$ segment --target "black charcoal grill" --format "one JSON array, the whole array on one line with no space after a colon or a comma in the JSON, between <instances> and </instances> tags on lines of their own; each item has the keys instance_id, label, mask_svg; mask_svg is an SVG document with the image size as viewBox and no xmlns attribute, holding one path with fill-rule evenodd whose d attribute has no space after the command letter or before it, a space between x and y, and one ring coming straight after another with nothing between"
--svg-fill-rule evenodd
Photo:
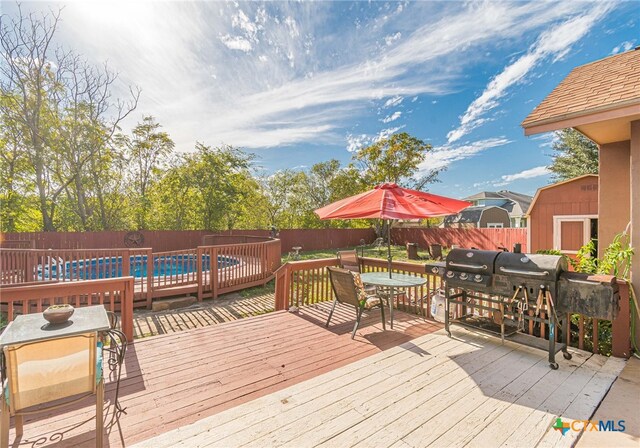
<instances>
[{"instance_id":1,"label":"black charcoal grill","mask_svg":"<svg viewBox=\"0 0 640 448\"><path fill-rule=\"evenodd\" d=\"M601 319L612 319L617 316L619 296L615 276L592 276L569 272L566 257L552 255L528 254L470 249L451 249L444 263L431 263L426 265L426 270L442 277L445 282L446 302L445 326L448 333L450 324L456 323L498 333L503 338L514 333L514 340L548 350L550 366L555 369L559 367L555 360L555 355L560 349L568 360L571 356L563 343L556 344L558 326L564 321L564 334L569 333L567 314L576 313ZM548 327L548 347L540 346L547 343L542 339L524 334L520 331L532 323ZM449 311L458 308L457 319L452 319Z\"/></svg>"},{"instance_id":2,"label":"black charcoal grill","mask_svg":"<svg viewBox=\"0 0 640 448\"><path fill-rule=\"evenodd\" d=\"M547 290L556 298L558 281L561 274L567 270L567 260L561 256L551 255L529 254L503 252L498 255L496 260L491 291L494 294L507 295L513 295L520 289L526 289L531 296L539 294L539 290Z\"/></svg>"}]
</instances>

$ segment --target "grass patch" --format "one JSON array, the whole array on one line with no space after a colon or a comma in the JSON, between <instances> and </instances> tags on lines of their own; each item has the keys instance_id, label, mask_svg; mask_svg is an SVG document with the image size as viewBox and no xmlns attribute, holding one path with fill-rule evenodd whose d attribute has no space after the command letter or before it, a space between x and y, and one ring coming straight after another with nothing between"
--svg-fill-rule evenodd
<instances>
[{"instance_id":1,"label":"grass patch","mask_svg":"<svg viewBox=\"0 0 640 448\"><path fill-rule=\"evenodd\" d=\"M251 298L269 294L273 294L275 291L275 280L271 280L264 285L250 288L239 291L240 296L243 298Z\"/></svg>"},{"instance_id":2,"label":"grass patch","mask_svg":"<svg viewBox=\"0 0 640 448\"><path fill-rule=\"evenodd\" d=\"M301 251L299 260L306 260L328 258L332 258L336 257L336 252L340 250L357 250L358 255L362 255L362 249L359 247L347 247L349 248L335 249L327 249L311 251ZM392 256L394 261L405 261L420 264L426 260L430 259L429 253L425 250L419 250L418 252L419 260L408 260L407 255L406 246L392 246L391 249ZM364 257L387 259L387 248L386 246L380 249L369 247L364 248ZM286 253L282 253L282 264L293 259Z\"/></svg>"}]
</instances>

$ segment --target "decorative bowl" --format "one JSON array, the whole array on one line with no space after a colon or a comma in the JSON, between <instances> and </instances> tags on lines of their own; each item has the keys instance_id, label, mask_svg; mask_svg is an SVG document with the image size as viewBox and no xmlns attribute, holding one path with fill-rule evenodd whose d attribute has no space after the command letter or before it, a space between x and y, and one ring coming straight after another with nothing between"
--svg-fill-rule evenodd
<instances>
[{"instance_id":1,"label":"decorative bowl","mask_svg":"<svg viewBox=\"0 0 640 448\"><path fill-rule=\"evenodd\" d=\"M53 305L49 307L43 312L43 316L49 323L54 324L59 324L67 322L69 318L73 315L75 310L73 306L68 304L62 305Z\"/></svg>"}]
</instances>

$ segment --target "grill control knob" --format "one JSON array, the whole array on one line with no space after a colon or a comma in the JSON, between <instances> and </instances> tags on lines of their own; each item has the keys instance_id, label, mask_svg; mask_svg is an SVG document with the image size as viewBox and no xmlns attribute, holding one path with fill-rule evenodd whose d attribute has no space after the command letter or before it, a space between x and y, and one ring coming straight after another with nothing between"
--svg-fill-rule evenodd
<instances>
[{"instance_id":1,"label":"grill control knob","mask_svg":"<svg viewBox=\"0 0 640 448\"><path fill-rule=\"evenodd\" d=\"M453 278L454 276L455 275L453 271L448 271L446 275L448 279L449 278Z\"/></svg>"},{"instance_id":2,"label":"grill control knob","mask_svg":"<svg viewBox=\"0 0 640 448\"><path fill-rule=\"evenodd\" d=\"M474 277L474 281L478 282L482 282L482 275L478 274L477 273Z\"/></svg>"},{"instance_id":3,"label":"grill control knob","mask_svg":"<svg viewBox=\"0 0 640 448\"><path fill-rule=\"evenodd\" d=\"M433 267L431 270L433 274L438 274L438 269L437 267Z\"/></svg>"},{"instance_id":4,"label":"grill control knob","mask_svg":"<svg viewBox=\"0 0 640 448\"><path fill-rule=\"evenodd\" d=\"M460 274L460 279L462 280L466 280L468 278L468 274L463 272L463 273Z\"/></svg>"}]
</instances>

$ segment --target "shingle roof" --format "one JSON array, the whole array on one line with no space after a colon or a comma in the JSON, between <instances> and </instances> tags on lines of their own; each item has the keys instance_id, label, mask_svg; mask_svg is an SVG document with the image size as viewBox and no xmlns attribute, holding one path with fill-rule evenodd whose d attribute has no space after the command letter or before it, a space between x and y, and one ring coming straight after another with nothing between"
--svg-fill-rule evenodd
<instances>
[{"instance_id":1,"label":"shingle roof","mask_svg":"<svg viewBox=\"0 0 640 448\"><path fill-rule=\"evenodd\" d=\"M525 119L521 124L525 128L536 123L586 114L592 112L612 109L640 102L640 50L636 49L602 59L573 69L569 74Z\"/></svg>"},{"instance_id":2,"label":"shingle roof","mask_svg":"<svg viewBox=\"0 0 640 448\"><path fill-rule=\"evenodd\" d=\"M475 224L479 222L483 212L485 210L493 208L499 208L494 206L487 207L481 206L471 206L454 215L449 215L445 217L444 222L448 224L455 223L473 223Z\"/></svg>"},{"instance_id":3,"label":"shingle roof","mask_svg":"<svg viewBox=\"0 0 640 448\"><path fill-rule=\"evenodd\" d=\"M488 199L486 198L493 199L502 198L502 196L495 192L484 191L479 193L478 193L463 199L469 201L481 199Z\"/></svg>"},{"instance_id":4,"label":"shingle roof","mask_svg":"<svg viewBox=\"0 0 640 448\"><path fill-rule=\"evenodd\" d=\"M497 193L506 198L514 202L522 208L519 212L523 214L526 212L533 198L532 196L506 190L503 190ZM511 210L507 210L510 212L511 214Z\"/></svg>"},{"instance_id":5,"label":"shingle roof","mask_svg":"<svg viewBox=\"0 0 640 448\"><path fill-rule=\"evenodd\" d=\"M511 217L524 215L528 208L533 198L532 196L506 190L502 190L498 192L494 192L484 191L465 198L465 200L470 201L485 199L503 199L506 201L499 207L506 209Z\"/></svg>"}]
</instances>

